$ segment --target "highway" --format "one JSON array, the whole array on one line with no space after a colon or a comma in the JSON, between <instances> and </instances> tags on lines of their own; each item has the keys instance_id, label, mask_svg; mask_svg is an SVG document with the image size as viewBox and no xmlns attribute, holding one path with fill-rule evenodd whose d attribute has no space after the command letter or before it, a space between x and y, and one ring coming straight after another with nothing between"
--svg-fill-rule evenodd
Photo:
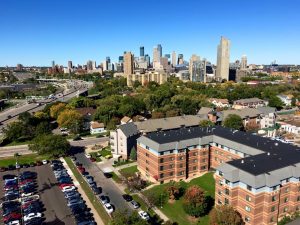
<instances>
[{"instance_id":1,"label":"highway","mask_svg":"<svg viewBox=\"0 0 300 225\"><path fill-rule=\"evenodd\" d=\"M0 147L0 158L14 156L15 153L18 153L22 155L29 154L33 153L28 149L28 145L17 145L19 146ZM81 140L76 141L70 140L69 141L71 145L71 146L78 147L85 147L85 146L98 144L102 142L108 141L110 139L107 137L98 138L94 137L89 137L91 138L84 138Z\"/></svg>"}]
</instances>

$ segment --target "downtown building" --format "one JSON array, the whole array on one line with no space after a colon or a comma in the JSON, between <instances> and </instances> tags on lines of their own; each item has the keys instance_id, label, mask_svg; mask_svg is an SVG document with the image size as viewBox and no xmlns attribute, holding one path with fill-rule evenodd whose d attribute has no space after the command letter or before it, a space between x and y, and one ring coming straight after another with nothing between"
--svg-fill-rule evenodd
<instances>
[{"instance_id":1,"label":"downtown building","mask_svg":"<svg viewBox=\"0 0 300 225\"><path fill-rule=\"evenodd\" d=\"M221 37L221 39L217 49L217 64L216 77L217 81L227 80L228 82L229 78L230 51L230 41L224 37Z\"/></svg>"},{"instance_id":2,"label":"downtown building","mask_svg":"<svg viewBox=\"0 0 300 225\"><path fill-rule=\"evenodd\" d=\"M300 148L243 132L237 131L222 127L211 127L207 128L195 127L182 127L182 128L164 131L159 131L148 133L137 139L137 155L138 169L144 177L153 182L160 183L190 179L201 175L212 169L215 170L215 205L227 204L232 206L240 213L246 224L253 225L264 225L268 224L275 225L284 215L300 210Z\"/></svg>"}]
</instances>

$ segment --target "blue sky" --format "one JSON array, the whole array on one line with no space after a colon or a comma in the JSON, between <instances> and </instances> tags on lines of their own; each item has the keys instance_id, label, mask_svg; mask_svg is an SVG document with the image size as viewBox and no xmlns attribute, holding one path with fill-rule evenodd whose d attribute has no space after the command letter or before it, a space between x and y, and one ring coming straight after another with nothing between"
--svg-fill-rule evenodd
<instances>
[{"instance_id":1,"label":"blue sky","mask_svg":"<svg viewBox=\"0 0 300 225\"><path fill-rule=\"evenodd\" d=\"M50 66L52 60L59 64L66 65L68 60L72 60L76 64L83 64L89 59L96 60L97 64L109 55L114 62L125 51L131 51L139 55L139 46L144 45L146 53L150 54L152 59L152 47L159 43L163 45L163 53L170 53L173 49L178 53L183 53L186 61L194 53L206 58L215 64L217 47L221 35L228 37L231 41L231 61L238 59L245 53L248 57L248 63L267 64L276 59L280 64L288 63L300 65L300 0L212 0L208 1L200 0L188 0L184 1L172 0L71 0L0 0L0 66L21 64L26 65L43 65Z\"/></svg>"}]
</instances>

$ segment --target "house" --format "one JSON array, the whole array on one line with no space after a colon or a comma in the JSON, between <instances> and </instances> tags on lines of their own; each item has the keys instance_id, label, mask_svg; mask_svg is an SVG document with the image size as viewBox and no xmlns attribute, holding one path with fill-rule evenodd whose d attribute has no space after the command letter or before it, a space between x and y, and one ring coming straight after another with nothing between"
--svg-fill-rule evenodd
<instances>
[{"instance_id":1,"label":"house","mask_svg":"<svg viewBox=\"0 0 300 225\"><path fill-rule=\"evenodd\" d=\"M230 106L228 99L222 99L214 98L210 98L208 101L214 105L215 107L222 108L229 108Z\"/></svg>"},{"instance_id":2,"label":"house","mask_svg":"<svg viewBox=\"0 0 300 225\"><path fill-rule=\"evenodd\" d=\"M85 107L83 108L76 108L75 110L83 116L83 129L85 130L89 130L90 128L90 123L92 120L92 118L94 114L96 111L96 109L92 107Z\"/></svg>"},{"instance_id":3,"label":"house","mask_svg":"<svg viewBox=\"0 0 300 225\"><path fill-rule=\"evenodd\" d=\"M293 97L295 96L292 95L288 95L280 94L276 96L283 102L285 106L291 106Z\"/></svg>"},{"instance_id":4,"label":"house","mask_svg":"<svg viewBox=\"0 0 300 225\"><path fill-rule=\"evenodd\" d=\"M124 116L121 120L121 125L126 124L133 121L132 120L130 117Z\"/></svg>"},{"instance_id":5,"label":"house","mask_svg":"<svg viewBox=\"0 0 300 225\"><path fill-rule=\"evenodd\" d=\"M110 132L110 143L112 151L114 157L121 157L125 159L129 157L131 148L136 146L136 140L140 135L155 131L160 131L174 129L178 129L182 127L188 127L199 126L200 121L204 120L200 116L194 115L188 115L184 116L180 116L147 120L138 122L130 122L126 124L121 125L115 130Z\"/></svg>"},{"instance_id":6,"label":"house","mask_svg":"<svg viewBox=\"0 0 300 225\"><path fill-rule=\"evenodd\" d=\"M90 124L90 133L93 134L99 134L105 132L106 132L104 123L100 123L96 121L92 121Z\"/></svg>"},{"instance_id":7,"label":"house","mask_svg":"<svg viewBox=\"0 0 300 225\"><path fill-rule=\"evenodd\" d=\"M252 108L254 108L266 106L268 105L268 101L262 100L258 98L250 98L246 99L242 99L234 101L232 108L235 109Z\"/></svg>"}]
</instances>

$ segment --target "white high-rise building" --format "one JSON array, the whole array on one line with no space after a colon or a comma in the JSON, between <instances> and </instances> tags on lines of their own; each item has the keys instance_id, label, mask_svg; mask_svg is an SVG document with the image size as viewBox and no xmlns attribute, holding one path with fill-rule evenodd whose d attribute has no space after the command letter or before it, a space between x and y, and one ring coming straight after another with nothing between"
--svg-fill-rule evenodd
<instances>
[{"instance_id":1,"label":"white high-rise building","mask_svg":"<svg viewBox=\"0 0 300 225\"><path fill-rule=\"evenodd\" d=\"M172 53L172 65L174 68L177 64L176 52L174 50Z\"/></svg>"},{"instance_id":2,"label":"white high-rise building","mask_svg":"<svg viewBox=\"0 0 300 225\"><path fill-rule=\"evenodd\" d=\"M190 59L189 64L189 71L191 78L192 76L192 74L194 62L199 62L200 60L200 56L198 56L195 54L193 54Z\"/></svg>"},{"instance_id":3,"label":"white high-rise building","mask_svg":"<svg viewBox=\"0 0 300 225\"><path fill-rule=\"evenodd\" d=\"M241 59L240 69L242 70L246 70L247 68L247 56L245 55L243 55Z\"/></svg>"},{"instance_id":4,"label":"white high-rise building","mask_svg":"<svg viewBox=\"0 0 300 225\"><path fill-rule=\"evenodd\" d=\"M153 50L153 63L160 62L160 52L158 48L156 47L154 47Z\"/></svg>"},{"instance_id":5,"label":"white high-rise building","mask_svg":"<svg viewBox=\"0 0 300 225\"><path fill-rule=\"evenodd\" d=\"M222 81L224 79L229 80L229 71L230 53L230 41L224 37L221 37L221 40L219 46L218 44L217 59L217 63L216 78L218 81Z\"/></svg>"}]
</instances>

